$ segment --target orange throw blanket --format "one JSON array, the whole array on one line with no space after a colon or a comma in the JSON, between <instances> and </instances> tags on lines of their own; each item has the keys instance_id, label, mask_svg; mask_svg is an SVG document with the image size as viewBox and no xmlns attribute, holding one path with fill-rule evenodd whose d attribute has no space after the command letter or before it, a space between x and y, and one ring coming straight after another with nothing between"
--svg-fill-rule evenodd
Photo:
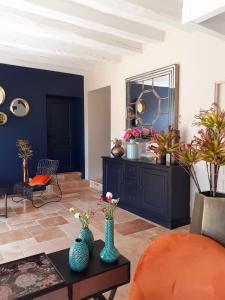
<instances>
[{"instance_id":1,"label":"orange throw blanket","mask_svg":"<svg viewBox=\"0 0 225 300\"><path fill-rule=\"evenodd\" d=\"M195 234L184 234L172 234L161 237L152 242L145 251L138 264L129 294L129 300L225 300L225 248L220 245L216 242L206 237Z\"/></svg>"}]
</instances>

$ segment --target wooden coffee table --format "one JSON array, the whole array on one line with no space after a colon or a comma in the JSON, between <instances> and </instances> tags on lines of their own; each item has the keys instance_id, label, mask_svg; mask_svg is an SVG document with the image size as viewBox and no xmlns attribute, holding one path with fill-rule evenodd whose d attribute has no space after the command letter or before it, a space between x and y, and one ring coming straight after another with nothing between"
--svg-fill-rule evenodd
<instances>
[{"instance_id":1,"label":"wooden coffee table","mask_svg":"<svg viewBox=\"0 0 225 300\"><path fill-rule=\"evenodd\" d=\"M69 249L64 250L52 253L46 256L48 257L54 266L62 281L56 284L42 287L40 284L40 289L35 289L26 290L28 293L18 296L17 292L14 296L9 299L18 300L29 300L38 298L46 294L45 299L54 299L58 296L62 300L66 299L73 300L89 299L91 298L95 300L107 300L102 294L110 290L110 294L108 300L113 300L116 293L117 288L130 282L130 262L120 254L118 261L112 264L103 263L100 259L99 254L104 245L104 241L98 240L94 242L94 249L87 269L82 272L76 272L70 269L69 264ZM3 270L12 269L12 265L17 264L20 260L8 263L2 265ZM38 255L22 259L23 261L23 265L30 262L34 259L39 259ZM35 274L35 267L32 267L32 274ZM12 286L8 285L10 289L15 288L12 281ZM39 263L37 271L40 273L40 265ZM43 277L43 283L45 283L45 278ZM0 276L4 276L3 272ZM16 278L16 282L20 279ZM42 258L43 263L45 263Z\"/></svg>"}]
</instances>

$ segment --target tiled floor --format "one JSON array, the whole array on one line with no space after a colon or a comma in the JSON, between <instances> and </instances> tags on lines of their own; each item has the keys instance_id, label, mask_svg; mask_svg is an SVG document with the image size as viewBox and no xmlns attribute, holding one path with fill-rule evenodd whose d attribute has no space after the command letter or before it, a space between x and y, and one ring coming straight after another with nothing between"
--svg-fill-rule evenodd
<instances>
[{"instance_id":1,"label":"tiled floor","mask_svg":"<svg viewBox=\"0 0 225 300\"><path fill-rule=\"evenodd\" d=\"M60 203L50 204L37 209L33 208L28 200L18 204L13 202L9 198L9 219L0 218L0 263L1 263L42 252L50 253L59 250L70 247L72 241L80 229L80 223L69 213L68 208L73 207L82 210L89 208L96 208L96 203L100 193L91 189L87 189L77 193L65 195ZM137 263L146 246L155 238L162 235L167 234L171 231L142 219L137 216L119 208L118 208L115 215L115 244L121 253L127 257L131 262L132 275ZM104 217L99 211L91 222L90 228L94 235L95 239L104 239ZM116 300L127 300L127 296L129 285L119 288L116 298ZM176 230L180 232L189 230L187 225ZM0 213L3 208L0 207Z\"/></svg>"}]
</instances>

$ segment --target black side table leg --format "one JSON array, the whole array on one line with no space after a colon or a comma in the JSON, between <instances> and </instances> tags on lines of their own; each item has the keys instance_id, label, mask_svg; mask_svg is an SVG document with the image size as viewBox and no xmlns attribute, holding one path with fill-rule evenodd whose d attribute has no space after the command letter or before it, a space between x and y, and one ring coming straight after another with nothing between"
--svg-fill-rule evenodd
<instances>
[{"instance_id":1,"label":"black side table leg","mask_svg":"<svg viewBox=\"0 0 225 300\"><path fill-rule=\"evenodd\" d=\"M69 285L68 288L68 300L73 300L73 292L72 285Z\"/></svg>"},{"instance_id":2,"label":"black side table leg","mask_svg":"<svg viewBox=\"0 0 225 300\"><path fill-rule=\"evenodd\" d=\"M113 300L115 296L117 289L118 288L115 288L111 290L110 295L108 300Z\"/></svg>"}]
</instances>

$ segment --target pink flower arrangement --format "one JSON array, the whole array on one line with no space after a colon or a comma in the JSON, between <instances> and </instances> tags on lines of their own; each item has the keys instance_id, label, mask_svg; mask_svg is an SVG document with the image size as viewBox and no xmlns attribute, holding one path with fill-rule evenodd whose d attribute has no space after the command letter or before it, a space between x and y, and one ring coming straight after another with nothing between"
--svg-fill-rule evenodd
<instances>
[{"instance_id":1,"label":"pink flower arrangement","mask_svg":"<svg viewBox=\"0 0 225 300\"><path fill-rule=\"evenodd\" d=\"M141 138L145 138L143 139L150 138L156 134L158 133L154 129L142 128L141 130L137 128L128 128L125 132L123 136L124 140L129 143L130 139Z\"/></svg>"},{"instance_id":2,"label":"pink flower arrangement","mask_svg":"<svg viewBox=\"0 0 225 300\"><path fill-rule=\"evenodd\" d=\"M101 205L101 209L100 209L105 215L105 219L110 220L112 220L114 216L114 212L118 204L119 200L120 199L113 199L113 197L112 193L108 192L106 194L106 198L105 200L102 196L99 200L99 203L97 204Z\"/></svg>"},{"instance_id":3,"label":"pink flower arrangement","mask_svg":"<svg viewBox=\"0 0 225 300\"><path fill-rule=\"evenodd\" d=\"M131 140L129 139L133 139L141 137L141 133L140 130L139 130L136 128L129 128L128 130L127 128L127 132L126 130L123 136L124 140L128 142L129 141Z\"/></svg>"}]
</instances>

